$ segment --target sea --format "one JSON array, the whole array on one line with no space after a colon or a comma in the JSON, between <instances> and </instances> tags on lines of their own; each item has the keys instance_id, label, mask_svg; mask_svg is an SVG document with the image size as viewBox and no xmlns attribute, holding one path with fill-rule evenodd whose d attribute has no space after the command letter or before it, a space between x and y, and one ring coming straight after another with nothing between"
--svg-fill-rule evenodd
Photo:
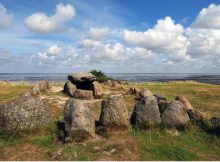
<instances>
[{"instance_id":1,"label":"sea","mask_svg":"<svg viewBox=\"0 0 220 162\"><path fill-rule=\"evenodd\" d=\"M204 83L215 84L220 85L220 72L219 74L207 73L106 73L106 75L114 79L126 81L131 82L158 82L179 81L195 81ZM9 81L20 81L35 82L41 80L47 80L57 82L63 82L67 80L67 77L68 73L0 73L0 80Z\"/></svg>"}]
</instances>

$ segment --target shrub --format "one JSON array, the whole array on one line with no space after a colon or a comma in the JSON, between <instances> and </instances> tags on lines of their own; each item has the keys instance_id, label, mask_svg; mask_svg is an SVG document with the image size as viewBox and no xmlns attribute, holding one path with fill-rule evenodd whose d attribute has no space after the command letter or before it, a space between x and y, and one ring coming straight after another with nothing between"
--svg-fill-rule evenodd
<instances>
[{"instance_id":1,"label":"shrub","mask_svg":"<svg viewBox=\"0 0 220 162\"><path fill-rule=\"evenodd\" d=\"M102 83L110 79L112 78L110 78L107 76L106 76L104 72L96 70L92 70L92 71L89 72L91 73L96 77L97 81Z\"/></svg>"}]
</instances>

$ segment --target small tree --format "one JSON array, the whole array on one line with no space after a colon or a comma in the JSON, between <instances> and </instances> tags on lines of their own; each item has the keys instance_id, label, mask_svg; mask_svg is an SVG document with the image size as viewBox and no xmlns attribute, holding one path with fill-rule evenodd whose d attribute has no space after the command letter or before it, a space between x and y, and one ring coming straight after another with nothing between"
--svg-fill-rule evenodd
<instances>
[{"instance_id":1,"label":"small tree","mask_svg":"<svg viewBox=\"0 0 220 162\"><path fill-rule=\"evenodd\" d=\"M106 76L104 72L100 71L98 71L94 69L95 70L90 71L90 73L91 73L96 77L97 81L102 83L110 79L112 78L110 78L107 76Z\"/></svg>"}]
</instances>

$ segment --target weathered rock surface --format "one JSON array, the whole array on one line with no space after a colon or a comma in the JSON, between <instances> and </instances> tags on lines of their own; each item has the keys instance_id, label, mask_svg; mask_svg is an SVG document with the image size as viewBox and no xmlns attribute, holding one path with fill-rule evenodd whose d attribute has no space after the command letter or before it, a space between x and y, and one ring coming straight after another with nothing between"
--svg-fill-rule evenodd
<instances>
[{"instance_id":1,"label":"weathered rock surface","mask_svg":"<svg viewBox=\"0 0 220 162\"><path fill-rule=\"evenodd\" d=\"M164 111L162 114L161 118L163 123L169 127L174 128L179 128L181 129L186 127L190 120L188 115L182 103L178 101L172 101Z\"/></svg>"},{"instance_id":2,"label":"weathered rock surface","mask_svg":"<svg viewBox=\"0 0 220 162\"><path fill-rule=\"evenodd\" d=\"M95 134L95 122L93 118L93 116L88 107L82 100L74 99L70 99L65 103L64 110L64 115L65 129L71 138L72 139L76 141L81 141L89 137L93 137Z\"/></svg>"},{"instance_id":3,"label":"weathered rock surface","mask_svg":"<svg viewBox=\"0 0 220 162\"><path fill-rule=\"evenodd\" d=\"M127 127L129 124L129 118L128 111L123 98L122 96L112 96L108 98L103 100L102 102L101 111L99 122L100 124L104 126L115 127Z\"/></svg>"},{"instance_id":4,"label":"weathered rock surface","mask_svg":"<svg viewBox=\"0 0 220 162\"><path fill-rule=\"evenodd\" d=\"M146 88L144 88L140 90L139 94L140 98L148 97L149 96L153 96L151 92Z\"/></svg>"},{"instance_id":5,"label":"weathered rock surface","mask_svg":"<svg viewBox=\"0 0 220 162\"><path fill-rule=\"evenodd\" d=\"M69 94L67 95L73 96L74 93L77 88L76 87L76 86L69 81L67 81L64 86L64 93Z\"/></svg>"},{"instance_id":6,"label":"weathered rock surface","mask_svg":"<svg viewBox=\"0 0 220 162\"><path fill-rule=\"evenodd\" d=\"M32 93L38 95L36 94L40 94L40 93L49 89L49 82L46 80L42 80L44 81L40 81L35 84L33 88Z\"/></svg>"},{"instance_id":7,"label":"weathered rock surface","mask_svg":"<svg viewBox=\"0 0 220 162\"><path fill-rule=\"evenodd\" d=\"M68 78L72 83L79 82L87 81L92 82L96 80L96 77L90 73L88 72L80 72L76 73L73 73L68 75Z\"/></svg>"},{"instance_id":8,"label":"weathered rock surface","mask_svg":"<svg viewBox=\"0 0 220 162\"><path fill-rule=\"evenodd\" d=\"M113 82L112 84L112 80L108 80L103 84L110 86L112 86Z\"/></svg>"},{"instance_id":9,"label":"weathered rock surface","mask_svg":"<svg viewBox=\"0 0 220 162\"><path fill-rule=\"evenodd\" d=\"M136 104L130 120L132 125L138 128L148 128L151 126L156 125L154 124L159 124L161 121L160 115L159 108L157 104L157 102L154 96L152 95L150 95L144 98Z\"/></svg>"},{"instance_id":10,"label":"weathered rock surface","mask_svg":"<svg viewBox=\"0 0 220 162\"><path fill-rule=\"evenodd\" d=\"M78 89L74 91L73 96L74 98L81 99L85 99L89 100L93 99L93 92L90 90L82 90Z\"/></svg>"},{"instance_id":11,"label":"weathered rock surface","mask_svg":"<svg viewBox=\"0 0 220 162\"><path fill-rule=\"evenodd\" d=\"M207 120L203 114L198 111L192 109L188 109L187 112L191 121L201 124L203 121Z\"/></svg>"},{"instance_id":12,"label":"weathered rock surface","mask_svg":"<svg viewBox=\"0 0 220 162\"><path fill-rule=\"evenodd\" d=\"M51 121L51 115L49 111L48 104L37 96L32 96L31 92L26 92L26 93L17 98L13 100L0 105L0 129L3 130L21 130L34 128L43 126L49 124Z\"/></svg>"},{"instance_id":13,"label":"weathered rock surface","mask_svg":"<svg viewBox=\"0 0 220 162\"><path fill-rule=\"evenodd\" d=\"M154 96L157 102L159 107L160 113L164 113L163 112L168 106L169 102L168 102L166 97L164 95L158 94L154 94Z\"/></svg>"},{"instance_id":14,"label":"weathered rock surface","mask_svg":"<svg viewBox=\"0 0 220 162\"><path fill-rule=\"evenodd\" d=\"M184 105L185 109L189 110L187 109L193 109L192 105L190 103L185 96L178 96L174 99L180 102Z\"/></svg>"},{"instance_id":15,"label":"weathered rock surface","mask_svg":"<svg viewBox=\"0 0 220 162\"><path fill-rule=\"evenodd\" d=\"M119 82L117 81L112 81L112 87L116 87L115 88L119 87Z\"/></svg>"},{"instance_id":16,"label":"weathered rock surface","mask_svg":"<svg viewBox=\"0 0 220 162\"><path fill-rule=\"evenodd\" d=\"M92 91L93 89L93 94L95 98L101 98L103 94L102 86L97 82L95 81L91 84L93 84Z\"/></svg>"}]
</instances>

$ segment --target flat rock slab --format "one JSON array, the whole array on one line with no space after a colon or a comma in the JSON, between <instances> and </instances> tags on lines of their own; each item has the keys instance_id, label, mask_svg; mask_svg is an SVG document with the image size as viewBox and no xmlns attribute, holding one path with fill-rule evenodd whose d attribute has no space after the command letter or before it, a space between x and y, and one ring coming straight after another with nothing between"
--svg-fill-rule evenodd
<instances>
[{"instance_id":1,"label":"flat rock slab","mask_svg":"<svg viewBox=\"0 0 220 162\"><path fill-rule=\"evenodd\" d=\"M77 73L73 73L68 75L68 79L73 83L78 82L88 81L92 82L96 80L96 77L90 73L86 72L79 72Z\"/></svg>"}]
</instances>

